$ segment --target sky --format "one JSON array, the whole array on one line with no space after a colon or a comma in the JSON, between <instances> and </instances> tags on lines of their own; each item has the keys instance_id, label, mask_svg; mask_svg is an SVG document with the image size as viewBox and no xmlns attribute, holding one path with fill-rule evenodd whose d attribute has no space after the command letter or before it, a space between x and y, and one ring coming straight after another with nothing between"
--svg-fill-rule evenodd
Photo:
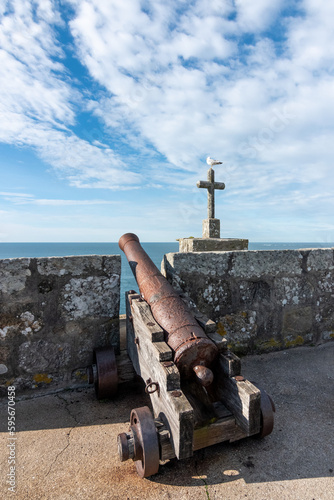
<instances>
[{"instance_id":1,"label":"sky","mask_svg":"<svg viewBox=\"0 0 334 500\"><path fill-rule=\"evenodd\" d=\"M5 0L0 3L0 242L116 242L124 232L135 232L142 241L173 241L182 237L202 237L202 220L207 217L207 191L196 187L197 180L207 180L207 155L224 162L215 168L216 181L226 183L225 191L216 191L216 217L221 220L221 237L247 238L255 242L334 242L334 29L334 3L327 0L58 0Z\"/></svg>"}]
</instances>

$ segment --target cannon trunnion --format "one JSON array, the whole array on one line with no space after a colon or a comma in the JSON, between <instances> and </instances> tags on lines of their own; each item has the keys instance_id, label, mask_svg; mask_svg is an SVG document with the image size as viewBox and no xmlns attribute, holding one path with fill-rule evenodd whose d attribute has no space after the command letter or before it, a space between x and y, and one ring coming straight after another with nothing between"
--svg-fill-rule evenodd
<instances>
[{"instance_id":1,"label":"cannon trunnion","mask_svg":"<svg viewBox=\"0 0 334 500\"><path fill-rule=\"evenodd\" d=\"M216 324L200 313L189 299L172 288L143 250L136 235L127 232L120 240L119 245L125 253L138 284L140 293L134 291L126 292L126 338L127 354L137 375L145 381L145 390L150 397L153 415L148 407L133 409L130 416L130 429L118 435L118 448L121 461L133 459L140 477L148 477L158 472L159 464L175 457L180 460L191 457L196 450L221 442L231 442L250 436L264 437L272 432L275 408L271 399L264 390L240 375L241 367L240 359L229 351L226 340L216 333ZM114 396L117 386L117 370L121 381L131 380L130 370L125 367L124 358L114 356L112 348L96 350L93 366L89 369L90 381L94 382L98 397Z\"/></svg>"}]
</instances>

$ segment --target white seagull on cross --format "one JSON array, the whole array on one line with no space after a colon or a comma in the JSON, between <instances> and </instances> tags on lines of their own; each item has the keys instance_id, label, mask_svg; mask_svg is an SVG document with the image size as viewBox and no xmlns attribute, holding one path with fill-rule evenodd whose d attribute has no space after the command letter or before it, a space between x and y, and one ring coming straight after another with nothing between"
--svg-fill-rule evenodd
<instances>
[{"instance_id":1,"label":"white seagull on cross","mask_svg":"<svg viewBox=\"0 0 334 500\"><path fill-rule=\"evenodd\" d=\"M211 158L209 155L206 160L207 164L211 166L211 167L215 165L219 165L223 163L219 161Z\"/></svg>"}]
</instances>

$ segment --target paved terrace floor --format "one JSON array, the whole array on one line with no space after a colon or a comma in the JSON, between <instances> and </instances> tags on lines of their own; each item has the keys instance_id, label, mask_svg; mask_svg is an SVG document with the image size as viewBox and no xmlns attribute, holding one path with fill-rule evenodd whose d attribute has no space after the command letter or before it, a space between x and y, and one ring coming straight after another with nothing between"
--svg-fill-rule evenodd
<instances>
[{"instance_id":1,"label":"paved terrace floor","mask_svg":"<svg viewBox=\"0 0 334 500\"><path fill-rule=\"evenodd\" d=\"M0 497L7 499L95 499L175 499L232 500L236 499L333 500L334 496L334 342L314 347L304 347L258 356L250 356L242 359L242 373L247 378L261 383L273 397L276 404L276 421L273 433L262 440L251 438L231 444L220 444L194 453L193 458L181 461L174 460L161 467L157 476L142 480L137 476L133 462L119 463L116 441L117 434L128 429L130 409L149 404L148 396L136 386L121 389L116 400L97 402L92 388L64 392L21 400L16 405L17 423L16 458L16 494L7 491L6 478L8 471L8 437L5 424L7 420L6 405L1 405L1 459Z\"/></svg>"}]
</instances>

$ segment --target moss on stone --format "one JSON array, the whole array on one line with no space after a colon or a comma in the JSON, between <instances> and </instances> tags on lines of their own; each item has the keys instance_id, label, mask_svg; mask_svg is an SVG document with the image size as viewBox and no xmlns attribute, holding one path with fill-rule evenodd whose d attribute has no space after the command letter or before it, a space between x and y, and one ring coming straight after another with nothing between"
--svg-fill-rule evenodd
<instances>
[{"instance_id":1,"label":"moss on stone","mask_svg":"<svg viewBox=\"0 0 334 500\"><path fill-rule=\"evenodd\" d=\"M285 340L285 347L292 347L299 346L303 345L305 341L303 337L300 335L298 335L295 339L291 340L287 340L287 337Z\"/></svg>"},{"instance_id":2,"label":"moss on stone","mask_svg":"<svg viewBox=\"0 0 334 500\"><path fill-rule=\"evenodd\" d=\"M42 373L37 373L39 374L35 374L33 378L36 383L46 383L48 384L52 382L52 378L47 375L48 374Z\"/></svg>"},{"instance_id":3,"label":"moss on stone","mask_svg":"<svg viewBox=\"0 0 334 500\"><path fill-rule=\"evenodd\" d=\"M217 333L221 336L223 337L227 335L227 333L226 329L222 323L223 322L218 322L217 327Z\"/></svg>"},{"instance_id":4,"label":"moss on stone","mask_svg":"<svg viewBox=\"0 0 334 500\"><path fill-rule=\"evenodd\" d=\"M228 343L228 348L236 355L240 357L243 356L245 356L250 353L250 350L248 345L247 344L243 344L239 342L235 342L237 343L229 344Z\"/></svg>"},{"instance_id":5,"label":"moss on stone","mask_svg":"<svg viewBox=\"0 0 334 500\"><path fill-rule=\"evenodd\" d=\"M270 350L279 349L282 347L282 343L274 338L273 337L269 339L269 340L261 342L262 343L257 344L257 348L261 351L265 351Z\"/></svg>"}]
</instances>

